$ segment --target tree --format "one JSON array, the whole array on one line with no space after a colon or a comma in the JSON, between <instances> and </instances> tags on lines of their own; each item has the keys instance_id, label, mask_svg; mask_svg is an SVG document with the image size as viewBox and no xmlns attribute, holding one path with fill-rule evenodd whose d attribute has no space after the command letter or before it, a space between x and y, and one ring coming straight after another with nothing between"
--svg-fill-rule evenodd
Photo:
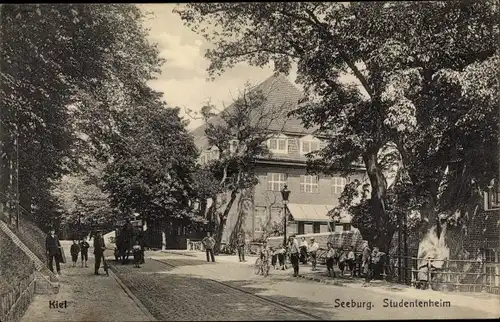
<instances>
[{"instance_id":1,"label":"tree","mask_svg":"<svg viewBox=\"0 0 500 322\"><path fill-rule=\"evenodd\" d=\"M143 15L135 5L106 5L105 11L102 6L84 4L37 4L33 5L13 5L1 7L1 37L4 42L0 50L2 84L0 94L3 105L1 112L1 128L2 160L0 173L2 194L14 190L16 182L10 179L12 174L18 178L21 207L39 217L43 217L55 209L40 210L41 203L49 205L50 190L61 176L80 168L81 152L101 155L105 152L106 141L113 129L114 112L138 95L139 85L151 79L161 63L156 47L149 44L146 38L147 33L141 22ZM15 175L17 166L20 171Z\"/></svg>"},{"instance_id":2,"label":"tree","mask_svg":"<svg viewBox=\"0 0 500 322\"><path fill-rule=\"evenodd\" d=\"M117 213L111 205L111 201L108 194L103 191L103 170L104 166L101 164L97 164L92 168L87 168L87 172L78 174L74 173L63 176L54 188L52 194L60 201L63 211L63 216L60 224L74 231L80 230L85 231L90 229L91 223L97 223L103 227L112 228L117 220Z\"/></svg>"},{"instance_id":3,"label":"tree","mask_svg":"<svg viewBox=\"0 0 500 322\"><path fill-rule=\"evenodd\" d=\"M462 72L468 67L486 61L494 56L497 49L497 14L492 1L475 2L455 1L456 2L341 3L191 4L177 11L186 24L215 45L205 53L211 62L209 71L213 76L243 61L255 66L265 66L272 61L276 72L289 72L293 60L298 64L298 82L304 85L308 97L296 114L300 116L306 127L318 127L317 134L327 135L329 139L327 146L315 155L320 159L311 161L311 167L327 173L348 167L359 159L363 160L371 187L366 203L371 232L370 243L386 252L392 239L391 232L390 197L379 153L389 144L395 144L403 162L401 178L409 177L409 189L414 189L417 198L424 197L426 204L432 203L430 195L436 195L445 169L454 159L465 140L477 139L484 143L489 142L469 118L471 107L457 87L440 83L440 75L449 75L449 71ZM476 129L473 137L469 131L461 131L464 125L455 122L463 116L469 126ZM356 84L347 84L340 79L343 74L351 74L356 80ZM493 115L490 105L484 105L482 121ZM422 218L436 217L436 208L431 206L432 211ZM434 144L436 137L446 138L438 148ZM462 100L462 104L447 104L450 98ZM491 125L481 122L481 127L493 129ZM423 175L414 176L418 169ZM472 152L470 147L461 150Z\"/></svg>"},{"instance_id":4,"label":"tree","mask_svg":"<svg viewBox=\"0 0 500 322\"><path fill-rule=\"evenodd\" d=\"M110 195L112 206L125 213L134 212L140 213L146 221L163 222L170 220L189 221L197 219L197 215L192 207L191 201L195 193L192 188L192 174L197 156L197 151L191 136L187 132L185 128L186 123L178 116L179 108L166 108L159 99L159 95L148 88L143 90L151 93L149 101L142 101L143 105L130 110L119 122L117 128L120 135L111 150L112 154L112 162L108 163L105 169L104 179L105 183L104 188Z\"/></svg>"},{"instance_id":5,"label":"tree","mask_svg":"<svg viewBox=\"0 0 500 322\"><path fill-rule=\"evenodd\" d=\"M232 105L218 114L214 113L215 106L209 104L202 109L202 115L206 125L205 133L209 146L215 148L218 154L218 158L209 162L205 168L212 173L217 182L217 186L211 189L215 194L210 196L212 202L208 212L209 218L217 217L217 223L215 235L216 245L214 250L219 251L228 216L239 194L250 189L258 183L254 170L254 164L257 157L269 155L269 150L264 143L275 134L270 131L270 126L279 116L284 114L282 106L275 106L268 102L262 90L254 88L249 90L245 89ZM243 215L245 211L238 211L239 216ZM237 220L241 223L241 217Z\"/></svg>"}]
</instances>

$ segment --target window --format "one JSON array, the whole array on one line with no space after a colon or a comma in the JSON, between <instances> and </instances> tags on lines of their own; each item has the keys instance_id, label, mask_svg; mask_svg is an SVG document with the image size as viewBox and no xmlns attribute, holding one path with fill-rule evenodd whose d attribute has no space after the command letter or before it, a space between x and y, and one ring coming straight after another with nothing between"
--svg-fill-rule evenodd
<instances>
[{"instance_id":1,"label":"window","mask_svg":"<svg viewBox=\"0 0 500 322\"><path fill-rule=\"evenodd\" d=\"M303 235L305 231L305 227L304 222L299 222L298 225L298 233L299 235Z\"/></svg>"},{"instance_id":2,"label":"window","mask_svg":"<svg viewBox=\"0 0 500 322\"><path fill-rule=\"evenodd\" d=\"M274 191L281 191L286 183L287 178L286 174L282 173L268 173L267 176L267 190Z\"/></svg>"},{"instance_id":3,"label":"window","mask_svg":"<svg viewBox=\"0 0 500 322\"><path fill-rule=\"evenodd\" d=\"M347 181L346 178L340 177L333 177L332 180L332 193L335 194L340 195L343 191Z\"/></svg>"},{"instance_id":4,"label":"window","mask_svg":"<svg viewBox=\"0 0 500 322\"><path fill-rule=\"evenodd\" d=\"M318 176L314 175L301 175L300 178L300 192L317 193L318 193Z\"/></svg>"},{"instance_id":5,"label":"window","mask_svg":"<svg viewBox=\"0 0 500 322\"><path fill-rule=\"evenodd\" d=\"M288 140L285 138L274 138L268 140L268 147L271 152L280 153L287 153L288 151Z\"/></svg>"},{"instance_id":6,"label":"window","mask_svg":"<svg viewBox=\"0 0 500 322\"><path fill-rule=\"evenodd\" d=\"M343 224L343 231L350 231L351 229L351 224L347 223L348 224Z\"/></svg>"},{"instance_id":7,"label":"window","mask_svg":"<svg viewBox=\"0 0 500 322\"><path fill-rule=\"evenodd\" d=\"M495 262L495 253L494 249L483 249L483 257L486 262Z\"/></svg>"},{"instance_id":8,"label":"window","mask_svg":"<svg viewBox=\"0 0 500 322\"><path fill-rule=\"evenodd\" d=\"M302 141L301 144L302 149L301 150L302 154L306 154L311 152L314 151L319 150L319 142L315 141Z\"/></svg>"},{"instance_id":9,"label":"window","mask_svg":"<svg viewBox=\"0 0 500 322\"><path fill-rule=\"evenodd\" d=\"M320 233L320 229L321 231L320 226L321 226L320 223L313 223L313 233Z\"/></svg>"},{"instance_id":10,"label":"window","mask_svg":"<svg viewBox=\"0 0 500 322\"><path fill-rule=\"evenodd\" d=\"M337 224L336 226L335 224L335 232L342 232L343 230L343 225L341 225Z\"/></svg>"},{"instance_id":11,"label":"window","mask_svg":"<svg viewBox=\"0 0 500 322\"><path fill-rule=\"evenodd\" d=\"M255 232L261 232L263 231L263 227L266 221L267 214L266 213L266 207L257 207L256 206L255 211L254 231Z\"/></svg>"}]
</instances>

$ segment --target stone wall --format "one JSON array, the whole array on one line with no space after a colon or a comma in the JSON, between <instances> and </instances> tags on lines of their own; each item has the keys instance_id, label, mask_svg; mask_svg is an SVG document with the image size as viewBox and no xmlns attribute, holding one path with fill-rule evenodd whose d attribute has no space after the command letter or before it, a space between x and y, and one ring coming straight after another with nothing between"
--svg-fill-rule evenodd
<instances>
[{"instance_id":1,"label":"stone wall","mask_svg":"<svg viewBox=\"0 0 500 322\"><path fill-rule=\"evenodd\" d=\"M31 275L22 280L19 284L0 296L0 321L4 322L19 321L21 319L32 300L35 293L35 275L34 271Z\"/></svg>"}]
</instances>

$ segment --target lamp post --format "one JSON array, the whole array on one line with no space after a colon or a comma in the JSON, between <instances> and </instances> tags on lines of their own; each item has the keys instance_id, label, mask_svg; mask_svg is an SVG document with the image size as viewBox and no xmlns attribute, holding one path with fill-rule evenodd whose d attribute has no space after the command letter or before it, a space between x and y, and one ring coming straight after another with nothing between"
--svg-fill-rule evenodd
<instances>
[{"instance_id":1,"label":"lamp post","mask_svg":"<svg viewBox=\"0 0 500 322\"><path fill-rule=\"evenodd\" d=\"M286 243L287 227L287 209L288 199L291 191L287 188L287 185L284 185L284 187L281 191L282 199L284 207L284 235L283 246L286 247Z\"/></svg>"}]
</instances>

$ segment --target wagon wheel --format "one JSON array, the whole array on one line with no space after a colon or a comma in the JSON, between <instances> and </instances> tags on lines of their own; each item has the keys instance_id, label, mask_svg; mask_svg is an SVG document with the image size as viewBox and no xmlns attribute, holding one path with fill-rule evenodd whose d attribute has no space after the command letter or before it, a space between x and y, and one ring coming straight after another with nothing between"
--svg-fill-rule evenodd
<instances>
[{"instance_id":1,"label":"wagon wheel","mask_svg":"<svg viewBox=\"0 0 500 322\"><path fill-rule=\"evenodd\" d=\"M326 250L320 249L318 252L317 257L317 261L319 264L324 265L326 264Z\"/></svg>"},{"instance_id":2,"label":"wagon wheel","mask_svg":"<svg viewBox=\"0 0 500 322\"><path fill-rule=\"evenodd\" d=\"M254 267L254 271L255 275L259 275L261 271L262 267L262 262L260 256L258 259L257 257Z\"/></svg>"}]
</instances>

